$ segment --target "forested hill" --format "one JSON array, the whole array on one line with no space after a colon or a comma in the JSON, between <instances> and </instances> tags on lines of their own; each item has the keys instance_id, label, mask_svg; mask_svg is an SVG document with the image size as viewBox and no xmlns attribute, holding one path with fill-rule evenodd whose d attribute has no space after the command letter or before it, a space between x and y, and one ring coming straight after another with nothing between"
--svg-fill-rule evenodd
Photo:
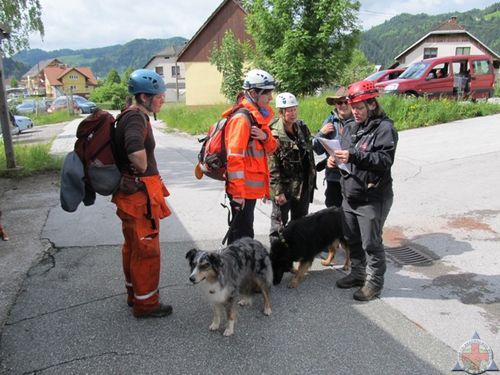
<instances>
[{"instance_id":1,"label":"forested hill","mask_svg":"<svg viewBox=\"0 0 500 375\"><path fill-rule=\"evenodd\" d=\"M129 66L135 69L141 68L156 54L165 48L172 45L182 45L188 40L182 37L174 37L167 39L136 39L123 45L117 45L99 48L75 50L67 49L56 50L48 52L40 49L34 49L20 52L13 56L11 60L23 64L25 69L19 69L19 63L16 67L16 72L10 72L18 78L32 67L41 61L53 58L56 58L71 66L89 66L97 77L101 78L105 77L112 68L122 72ZM8 68L13 65L6 66L6 76L9 76Z\"/></svg>"},{"instance_id":2,"label":"forested hill","mask_svg":"<svg viewBox=\"0 0 500 375\"><path fill-rule=\"evenodd\" d=\"M500 54L500 1L482 10L476 9L461 13L455 12L431 16L424 14L412 15L404 13L392 18L380 25L374 27L362 34L360 48L371 63L386 67L392 64L395 57L452 16L456 16L459 24L495 52Z\"/></svg>"}]
</instances>

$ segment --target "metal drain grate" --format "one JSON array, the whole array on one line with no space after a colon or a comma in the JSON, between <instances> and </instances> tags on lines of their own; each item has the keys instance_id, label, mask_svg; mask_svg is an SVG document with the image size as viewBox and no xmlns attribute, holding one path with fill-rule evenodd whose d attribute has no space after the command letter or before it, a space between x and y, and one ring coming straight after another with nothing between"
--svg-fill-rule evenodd
<instances>
[{"instance_id":1,"label":"metal drain grate","mask_svg":"<svg viewBox=\"0 0 500 375\"><path fill-rule=\"evenodd\" d=\"M424 253L416 249L406 246L401 247L385 248L386 254L391 260L400 265L429 265L433 263L433 259Z\"/></svg>"}]
</instances>

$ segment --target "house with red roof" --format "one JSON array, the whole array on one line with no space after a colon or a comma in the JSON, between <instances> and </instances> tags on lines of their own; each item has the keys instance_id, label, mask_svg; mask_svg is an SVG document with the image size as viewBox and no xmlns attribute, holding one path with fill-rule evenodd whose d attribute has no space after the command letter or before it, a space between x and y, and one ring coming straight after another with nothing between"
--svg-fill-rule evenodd
<instances>
[{"instance_id":1,"label":"house with red roof","mask_svg":"<svg viewBox=\"0 0 500 375\"><path fill-rule=\"evenodd\" d=\"M56 97L62 95L76 94L86 97L92 92L97 85L97 81L93 73L89 67L69 67L65 65L53 66L44 68L45 86L46 97Z\"/></svg>"}]
</instances>

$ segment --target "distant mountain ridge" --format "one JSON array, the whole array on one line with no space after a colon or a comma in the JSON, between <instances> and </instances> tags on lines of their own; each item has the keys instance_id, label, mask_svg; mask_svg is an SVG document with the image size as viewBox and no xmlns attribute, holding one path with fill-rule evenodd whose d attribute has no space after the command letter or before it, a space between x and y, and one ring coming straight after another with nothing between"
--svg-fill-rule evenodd
<instances>
[{"instance_id":1,"label":"distant mountain ridge","mask_svg":"<svg viewBox=\"0 0 500 375\"><path fill-rule=\"evenodd\" d=\"M374 27L362 34L360 48L370 62L386 67L392 64L395 57L428 33L434 30L443 22L447 20L452 16L456 16L459 24L495 52L500 54L500 1L482 10L475 9L465 12L453 12L431 16L424 14L411 15L405 13L394 17L380 25Z\"/></svg>"},{"instance_id":2,"label":"distant mountain ridge","mask_svg":"<svg viewBox=\"0 0 500 375\"><path fill-rule=\"evenodd\" d=\"M39 49L33 49L19 52L10 59L5 59L6 78L13 75L18 79L32 67L41 61L49 59L56 58L71 66L89 66L97 78L104 78L113 67L120 73L126 70L129 66L134 69L141 68L155 55L167 47L174 45L184 45L188 40L182 37L173 37L168 39L136 39L123 45L116 45L98 48L74 50L70 49L63 49L50 51L46 51ZM9 72L9 68L14 70Z\"/></svg>"}]
</instances>

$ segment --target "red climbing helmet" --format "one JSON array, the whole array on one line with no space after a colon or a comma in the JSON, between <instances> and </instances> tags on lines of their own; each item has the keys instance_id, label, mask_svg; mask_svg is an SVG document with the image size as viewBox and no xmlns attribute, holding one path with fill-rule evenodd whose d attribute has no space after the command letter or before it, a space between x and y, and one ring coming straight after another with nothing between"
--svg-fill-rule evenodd
<instances>
[{"instance_id":1,"label":"red climbing helmet","mask_svg":"<svg viewBox=\"0 0 500 375\"><path fill-rule=\"evenodd\" d=\"M348 98L349 104L360 102L365 100L378 97L379 93L377 88L375 88L374 82L370 81L363 80L354 83L348 86Z\"/></svg>"}]
</instances>

